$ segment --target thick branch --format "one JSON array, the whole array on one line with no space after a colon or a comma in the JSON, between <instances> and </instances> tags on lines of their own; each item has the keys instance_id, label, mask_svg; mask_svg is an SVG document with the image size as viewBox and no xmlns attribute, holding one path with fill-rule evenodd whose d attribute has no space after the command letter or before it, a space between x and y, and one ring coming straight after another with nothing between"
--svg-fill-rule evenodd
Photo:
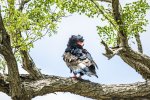
<instances>
[{"instance_id":1,"label":"thick branch","mask_svg":"<svg viewBox=\"0 0 150 100\"><path fill-rule=\"evenodd\" d=\"M128 43L127 36L125 32L123 21L122 21L120 12L119 11L119 7L120 3L119 5L119 0L112 0L112 6L114 18L119 28L118 32L119 46L124 47L128 47Z\"/></svg>"},{"instance_id":2,"label":"thick branch","mask_svg":"<svg viewBox=\"0 0 150 100\"><path fill-rule=\"evenodd\" d=\"M103 55L107 57L109 59L110 59L115 55L119 55L123 60L125 62L133 68L140 74L141 74L144 79L150 79L150 57L145 55L132 50L131 48L127 48L125 49L121 47L117 47L109 48L105 42L104 41L100 42L105 46L106 53L104 54Z\"/></svg>"},{"instance_id":3,"label":"thick branch","mask_svg":"<svg viewBox=\"0 0 150 100\"><path fill-rule=\"evenodd\" d=\"M98 100L118 100L122 99L133 100L137 100L137 98L141 100L142 98L149 99L150 99L150 81L146 82L148 83L143 82L139 82L131 84L116 84L110 85L100 84L92 82L85 80L76 80L69 78L60 77L56 76L44 76L47 78L35 81L27 75L21 75L20 77L22 81L22 86L26 89L21 93L26 92L29 97L33 98L37 96L42 96L46 94L58 92L68 92L79 95L91 98ZM3 83L1 84L0 85L0 91L4 92L8 95L10 95L8 91L9 87L8 84ZM24 100L29 100L27 99L21 99Z\"/></svg>"},{"instance_id":4,"label":"thick branch","mask_svg":"<svg viewBox=\"0 0 150 100\"><path fill-rule=\"evenodd\" d=\"M5 78L1 73L0 75L0 91L4 93L9 94L10 90L9 92L9 84L5 82Z\"/></svg>"},{"instance_id":5,"label":"thick branch","mask_svg":"<svg viewBox=\"0 0 150 100\"><path fill-rule=\"evenodd\" d=\"M21 95L21 85L20 81L19 72L17 66L18 68L16 60L13 54L10 42L10 38L7 32L6 31L5 27L4 26L1 13L0 14L0 34L2 34L2 40L0 46L0 50L1 48L0 55L1 53L4 57L7 63L9 76L9 80L10 84L9 83L10 89L10 90L12 98L14 98L14 99L20 97Z\"/></svg>"},{"instance_id":6,"label":"thick branch","mask_svg":"<svg viewBox=\"0 0 150 100\"><path fill-rule=\"evenodd\" d=\"M6 40L4 43L4 39L10 38L9 37L4 26L2 17L1 12L1 5L0 7L0 43L1 45L5 45L9 48L6 43L8 42ZM8 43L10 42L9 40ZM1 52L0 51L0 53L1 53Z\"/></svg>"},{"instance_id":7,"label":"thick branch","mask_svg":"<svg viewBox=\"0 0 150 100\"><path fill-rule=\"evenodd\" d=\"M117 27L119 27L118 34L118 45L121 47L128 47L127 35L126 34L124 30L124 25L122 21L120 12L121 10L121 6L119 2L119 0L111 0L113 12L114 18L117 24L116 26L113 21L106 15L104 11L100 9L99 4L94 1L95 0L91 0L89 1L93 2L96 7L99 11L110 23L110 24L114 25L112 26L116 28Z\"/></svg>"},{"instance_id":8,"label":"thick branch","mask_svg":"<svg viewBox=\"0 0 150 100\"><path fill-rule=\"evenodd\" d=\"M42 74L39 70L38 67L37 69L34 63L34 62L30 56L27 51L21 50L20 52L22 56L23 66L24 69L35 79L39 79L44 78Z\"/></svg>"},{"instance_id":9,"label":"thick branch","mask_svg":"<svg viewBox=\"0 0 150 100\"><path fill-rule=\"evenodd\" d=\"M124 51L121 51L119 55L123 60L125 62L133 68L139 73L143 76L144 79L150 79L150 57L140 53L132 50L132 49L129 48Z\"/></svg>"},{"instance_id":10,"label":"thick branch","mask_svg":"<svg viewBox=\"0 0 150 100\"><path fill-rule=\"evenodd\" d=\"M109 59L110 59L115 55L119 55L122 59L124 62L125 62L134 69L145 79L150 79L150 57L146 55L140 53L132 50L131 48L126 48L126 49L119 47L113 48L109 48L105 42L103 40L102 43L105 47L106 53L104 54L103 55L107 57Z\"/></svg>"},{"instance_id":11,"label":"thick branch","mask_svg":"<svg viewBox=\"0 0 150 100\"><path fill-rule=\"evenodd\" d=\"M66 78L54 76L49 76L48 78L41 80L30 82L25 82L23 83L26 89L27 93L29 93L33 97L43 95L50 93L61 92L68 92L91 98L98 100L102 99L105 100L111 100L115 98L122 99L120 98L132 99L132 100L136 98L141 98L146 97L144 98L149 98L150 94L150 83L149 81L146 85L144 82L142 83L127 84L113 85L107 85L95 83L89 81L83 80L74 80L70 78Z\"/></svg>"},{"instance_id":12,"label":"thick branch","mask_svg":"<svg viewBox=\"0 0 150 100\"><path fill-rule=\"evenodd\" d=\"M143 53L142 43L141 42L139 33L137 33L136 35L135 33L135 38L137 43L138 49L139 52L142 53Z\"/></svg>"}]
</instances>

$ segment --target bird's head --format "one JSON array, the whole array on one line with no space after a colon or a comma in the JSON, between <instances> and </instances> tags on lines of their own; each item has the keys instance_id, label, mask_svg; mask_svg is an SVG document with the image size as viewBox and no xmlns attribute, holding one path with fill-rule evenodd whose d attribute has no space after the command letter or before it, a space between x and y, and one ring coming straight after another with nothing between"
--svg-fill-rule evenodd
<instances>
[{"instance_id":1,"label":"bird's head","mask_svg":"<svg viewBox=\"0 0 150 100\"><path fill-rule=\"evenodd\" d=\"M72 48L73 46L73 48L78 46L83 47L84 43L84 41L83 36L79 35L72 35L69 39L67 46Z\"/></svg>"}]
</instances>

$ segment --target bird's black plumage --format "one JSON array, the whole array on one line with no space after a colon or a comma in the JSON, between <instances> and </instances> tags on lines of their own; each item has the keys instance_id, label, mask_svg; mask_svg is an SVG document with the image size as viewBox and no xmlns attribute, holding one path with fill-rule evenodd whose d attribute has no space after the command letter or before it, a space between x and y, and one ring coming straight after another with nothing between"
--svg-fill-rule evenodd
<instances>
[{"instance_id":1,"label":"bird's black plumage","mask_svg":"<svg viewBox=\"0 0 150 100\"><path fill-rule=\"evenodd\" d=\"M95 68L96 67L98 68L91 55L87 50L83 48L83 45L79 45L78 42L83 42L84 40L82 36L80 35L72 35L69 39L66 50L65 51L63 55L63 58L67 65L74 74L74 75L79 74L80 74L80 76L84 75L85 74L89 76L93 75L97 77L98 77L96 73Z\"/></svg>"}]
</instances>

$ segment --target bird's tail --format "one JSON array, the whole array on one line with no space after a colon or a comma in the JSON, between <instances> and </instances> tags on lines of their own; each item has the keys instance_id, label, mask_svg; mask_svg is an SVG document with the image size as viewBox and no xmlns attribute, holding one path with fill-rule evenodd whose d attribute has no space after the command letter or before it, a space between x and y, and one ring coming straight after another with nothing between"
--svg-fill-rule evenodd
<instances>
[{"instance_id":1,"label":"bird's tail","mask_svg":"<svg viewBox=\"0 0 150 100\"><path fill-rule=\"evenodd\" d=\"M96 75L94 76L98 78L98 75Z\"/></svg>"}]
</instances>

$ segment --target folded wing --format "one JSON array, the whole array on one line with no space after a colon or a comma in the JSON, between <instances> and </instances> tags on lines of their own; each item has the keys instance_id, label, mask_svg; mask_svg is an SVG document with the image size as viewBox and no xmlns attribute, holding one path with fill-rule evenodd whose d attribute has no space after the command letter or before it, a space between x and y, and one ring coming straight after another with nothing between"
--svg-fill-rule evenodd
<instances>
[{"instance_id":1,"label":"folded wing","mask_svg":"<svg viewBox=\"0 0 150 100\"><path fill-rule=\"evenodd\" d=\"M84 52L85 56L84 54L84 59L80 59L80 57L74 55L69 52L65 52L63 55L63 58L67 65L71 71L72 72L77 73L75 74L80 73L81 73L85 74L89 76L93 75L97 77L98 77L96 74L95 67L97 67L98 68L96 64L92 58L89 52L88 53L86 49L86 52Z\"/></svg>"}]
</instances>

